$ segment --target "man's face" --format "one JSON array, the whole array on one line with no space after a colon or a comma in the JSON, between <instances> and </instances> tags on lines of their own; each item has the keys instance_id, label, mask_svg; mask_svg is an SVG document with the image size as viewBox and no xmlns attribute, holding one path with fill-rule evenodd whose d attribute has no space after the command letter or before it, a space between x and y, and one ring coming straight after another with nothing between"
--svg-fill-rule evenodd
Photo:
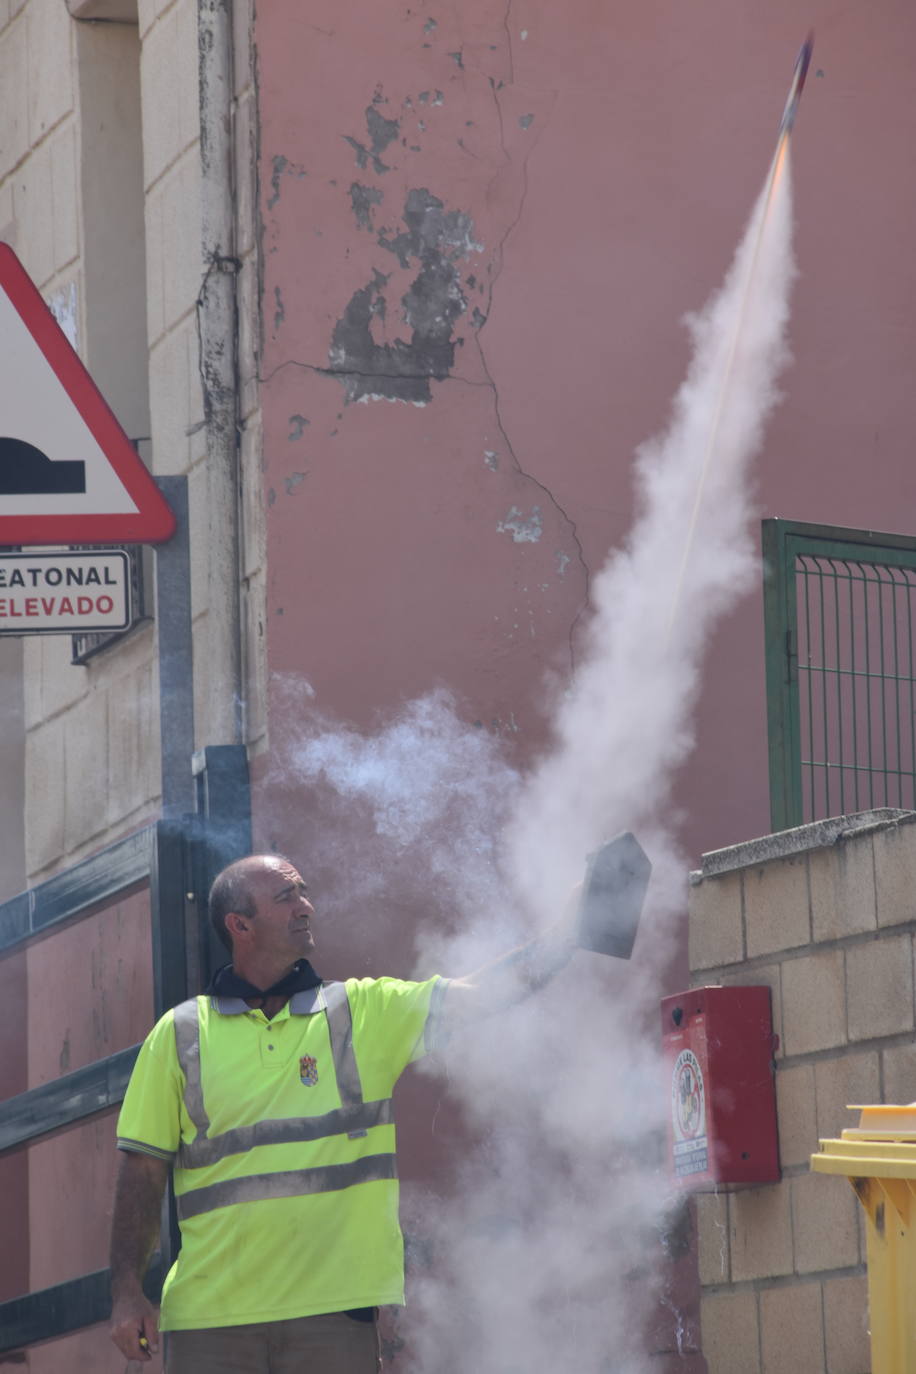
<instances>
[{"instance_id":1,"label":"man's face","mask_svg":"<svg viewBox=\"0 0 916 1374\"><path fill-rule=\"evenodd\" d=\"M258 952L286 957L292 962L308 955L315 943L309 924L315 912L307 896L306 884L296 869L285 860L267 859L262 868L250 875L249 890L255 905L255 915L250 920Z\"/></svg>"}]
</instances>

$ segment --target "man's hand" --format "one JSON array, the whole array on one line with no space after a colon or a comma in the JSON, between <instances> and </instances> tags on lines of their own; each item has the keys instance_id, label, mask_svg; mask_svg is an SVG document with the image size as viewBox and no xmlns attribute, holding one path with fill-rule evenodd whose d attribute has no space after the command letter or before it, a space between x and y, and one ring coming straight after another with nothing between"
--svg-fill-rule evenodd
<instances>
[{"instance_id":1,"label":"man's hand","mask_svg":"<svg viewBox=\"0 0 916 1374\"><path fill-rule=\"evenodd\" d=\"M158 1349L158 1311L140 1290L132 1294L123 1294L113 1305L110 1334L112 1340L129 1361L150 1361Z\"/></svg>"}]
</instances>

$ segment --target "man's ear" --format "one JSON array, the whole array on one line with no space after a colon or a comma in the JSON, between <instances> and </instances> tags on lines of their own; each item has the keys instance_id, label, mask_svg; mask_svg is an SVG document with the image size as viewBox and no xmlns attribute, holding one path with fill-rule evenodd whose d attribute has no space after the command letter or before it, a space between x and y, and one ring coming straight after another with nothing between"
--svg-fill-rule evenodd
<instances>
[{"instance_id":1,"label":"man's ear","mask_svg":"<svg viewBox=\"0 0 916 1374\"><path fill-rule=\"evenodd\" d=\"M245 936L251 928L251 919L236 912L228 912L225 918L225 923L228 930L234 940Z\"/></svg>"}]
</instances>

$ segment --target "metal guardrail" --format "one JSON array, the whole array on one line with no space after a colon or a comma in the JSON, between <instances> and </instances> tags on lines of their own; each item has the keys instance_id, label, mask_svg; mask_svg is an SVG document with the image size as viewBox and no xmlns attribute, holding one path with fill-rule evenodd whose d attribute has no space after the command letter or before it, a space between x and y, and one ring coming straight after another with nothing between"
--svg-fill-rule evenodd
<instances>
[{"instance_id":1,"label":"metal guardrail","mask_svg":"<svg viewBox=\"0 0 916 1374\"><path fill-rule=\"evenodd\" d=\"M879 807L915 808L916 799L916 538L773 519L763 522L765 638L770 761L771 821L774 832L823 818Z\"/></svg>"}]
</instances>

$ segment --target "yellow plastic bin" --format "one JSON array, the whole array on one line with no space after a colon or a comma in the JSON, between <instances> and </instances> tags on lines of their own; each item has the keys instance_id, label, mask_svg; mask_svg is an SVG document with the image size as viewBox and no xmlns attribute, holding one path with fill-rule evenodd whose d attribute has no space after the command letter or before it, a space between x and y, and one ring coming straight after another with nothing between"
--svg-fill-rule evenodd
<instances>
[{"instance_id":1,"label":"yellow plastic bin","mask_svg":"<svg viewBox=\"0 0 916 1374\"><path fill-rule=\"evenodd\" d=\"M875 1105L849 1109L860 1111L859 1126L843 1130L841 1139L821 1140L821 1151L811 1157L812 1170L847 1176L866 1213L869 1308L872 1359L871 1374L916 1374L916 1106Z\"/></svg>"}]
</instances>

